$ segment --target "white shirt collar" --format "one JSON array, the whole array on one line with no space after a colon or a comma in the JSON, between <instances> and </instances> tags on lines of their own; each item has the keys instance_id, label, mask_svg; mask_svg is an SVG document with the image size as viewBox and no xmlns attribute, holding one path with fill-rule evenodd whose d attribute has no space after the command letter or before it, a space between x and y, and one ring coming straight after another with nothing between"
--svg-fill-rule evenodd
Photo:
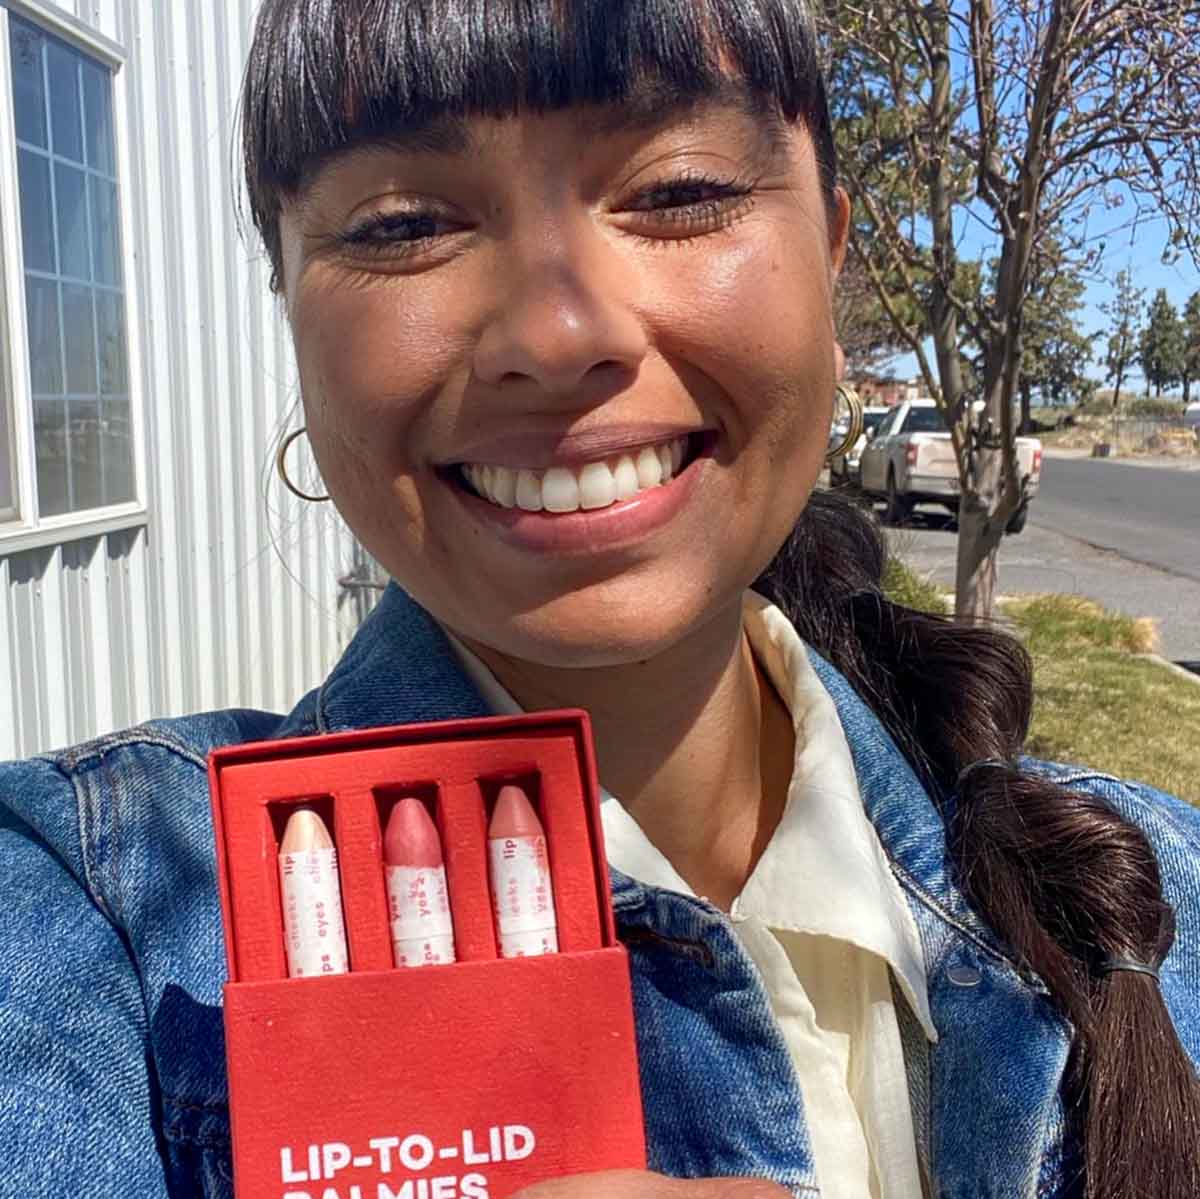
<instances>
[{"instance_id":1,"label":"white shirt collar","mask_svg":"<svg viewBox=\"0 0 1200 1199\"><path fill-rule=\"evenodd\" d=\"M810 663L805 647L786 615L762 597L748 591L743 605L744 627L756 658L790 711L796 736L795 762L786 805L781 821L732 908L731 916L754 916L772 929L839 938L887 961L929 1040L938 1039L928 1005L926 973L915 921L862 804L851 756L836 707ZM640 882L691 896L692 890L614 797L604 790L601 808L608 860L613 867ZM522 709L475 654L447 630L447 635L472 683L495 714L519 714Z\"/></svg>"}]
</instances>

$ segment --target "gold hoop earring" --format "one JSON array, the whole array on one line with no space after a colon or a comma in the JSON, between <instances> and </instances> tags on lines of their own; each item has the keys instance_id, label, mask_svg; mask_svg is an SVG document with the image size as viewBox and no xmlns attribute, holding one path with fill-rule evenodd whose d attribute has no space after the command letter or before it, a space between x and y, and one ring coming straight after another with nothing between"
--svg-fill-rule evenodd
<instances>
[{"instance_id":1,"label":"gold hoop earring","mask_svg":"<svg viewBox=\"0 0 1200 1199\"><path fill-rule=\"evenodd\" d=\"M863 404L857 393L852 388L840 383L835 390L834 418L833 427L844 421L847 427L844 435L838 444L827 451L825 458L827 464L836 458L843 455L854 446L862 434L864 426Z\"/></svg>"},{"instance_id":2,"label":"gold hoop earring","mask_svg":"<svg viewBox=\"0 0 1200 1199\"><path fill-rule=\"evenodd\" d=\"M306 426L302 426L290 434L281 442L276 455L276 467L278 475L287 489L300 499L309 502L317 503L329 501L331 497L327 494L323 495L314 495L306 493L295 486L288 476L285 459L288 450L294 441L306 434Z\"/></svg>"}]
</instances>

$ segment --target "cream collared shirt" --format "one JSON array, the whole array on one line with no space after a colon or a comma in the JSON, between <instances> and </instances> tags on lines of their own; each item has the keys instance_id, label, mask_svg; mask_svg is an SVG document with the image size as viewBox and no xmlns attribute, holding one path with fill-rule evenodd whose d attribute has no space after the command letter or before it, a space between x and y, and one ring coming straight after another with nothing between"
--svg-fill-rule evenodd
<instances>
[{"instance_id":1,"label":"cream collared shirt","mask_svg":"<svg viewBox=\"0 0 1200 1199\"><path fill-rule=\"evenodd\" d=\"M809 662L803 643L784 614L756 594L746 593L744 627L756 659L791 712L795 733L795 762L782 820L728 914L736 934L759 970L791 1057L801 1089L822 1199L917 1199L922 1193L903 1053L890 982L893 976L929 1039L938 1039L929 1011L925 972L915 923L861 802L850 752L834 704ZM609 863L639 882L689 895L694 893L616 799L605 793L601 808ZM520 712L520 708L476 655L451 636L465 669L496 714Z\"/></svg>"}]
</instances>

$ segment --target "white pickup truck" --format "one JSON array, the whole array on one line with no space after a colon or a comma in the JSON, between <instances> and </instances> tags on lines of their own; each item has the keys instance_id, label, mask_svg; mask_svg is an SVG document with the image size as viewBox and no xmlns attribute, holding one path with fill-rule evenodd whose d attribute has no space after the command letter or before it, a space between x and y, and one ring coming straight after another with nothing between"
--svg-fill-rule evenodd
<instances>
[{"instance_id":1,"label":"white pickup truck","mask_svg":"<svg viewBox=\"0 0 1200 1199\"><path fill-rule=\"evenodd\" d=\"M910 517L915 503L938 503L957 515L960 486L953 444L941 413L933 399L905 401L897 405L878 427L860 456L860 487L867 496L885 500L884 522L893 525L902 524ZM1038 492L1043 455L1041 442L1036 438L1018 437L1016 443L1020 475L1028 478L1026 501L1008 522L1007 533L1021 533L1027 518L1029 501Z\"/></svg>"}]
</instances>

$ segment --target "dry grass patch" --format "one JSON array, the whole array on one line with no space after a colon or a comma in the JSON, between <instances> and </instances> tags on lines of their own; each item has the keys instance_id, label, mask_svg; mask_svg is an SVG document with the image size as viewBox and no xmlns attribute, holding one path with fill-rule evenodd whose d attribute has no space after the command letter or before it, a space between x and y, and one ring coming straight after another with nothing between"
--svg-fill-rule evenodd
<instances>
[{"instance_id":1,"label":"dry grass patch","mask_svg":"<svg viewBox=\"0 0 1200 1199\"><path fill-rule=\"evenodd\" d=\"M1033 755L1051 760L1080 763L1123 777L1140 780L1200 804L1200 686L1154 662L1134 656L1154 650L1157 639L1153 623L1107 612L1094 602L1079 597L1048 595L1008 601L1004 610L1024 640L1034 661L1035 709L1027 750Z\"/></svg>"},{"instance_id":2,"label":"dry grass patch","mask_svg":"<svg viewBox=\"0 0 1200 1199\"><path fill-rule=\"evenodd\" d=\"M885 592L892 601L907 607L940 615L950 615L950 607L943 597L942 589L932 579L924 577L895 557L889 557L886 565L883 582Z\"/></svg>"},{"instance_id":3,"label":"dry grass patch","mask_svg":"<svg viewBox=\"0 0 1200 1199\"><path fill-rule=\"evenodd\" d=\"M1088 598L1067 595L1042 595L1005 599L1001 614L1028 648L1034 664L1034 714L1026 749L1033 756L1053 761L1082 764L1120 777L1140 780L1200 805L1200 685L1154 661L1138 657L1158 648L1155 623L1110 612ZM907 606L943 613L948 609L936 586L896 560L891 561L885 581L890 598Z\"/></svg>"}]
</instances>

